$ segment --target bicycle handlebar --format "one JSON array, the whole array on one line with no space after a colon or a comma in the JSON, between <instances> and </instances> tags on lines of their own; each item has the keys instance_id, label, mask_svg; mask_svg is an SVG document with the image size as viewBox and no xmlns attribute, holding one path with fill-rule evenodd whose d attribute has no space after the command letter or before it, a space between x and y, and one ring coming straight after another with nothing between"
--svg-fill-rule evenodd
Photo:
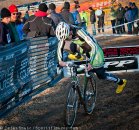
<instances>
[{"instance_id":1,"label":"bicycle handlebar","mask_svg":"<svg viewBox=\"0 0 139 130\"><path fill-rule=\"evenodd\" d=\"M84 71L87 77L91 76L87 73L89 72L87 68L88 64L90 61L91 60L85 60L81 61L69 61L67 65L67 67L73 68L72 67L77 69L79 67L80 68L81 67L81 71L80 69L81 72ZM85 66L80 67L82 66L81 65L85 64Z\"/></svg>"},{"instance_id":2,"label":"bicycle handlebar","mask_svg":"<svg viewBox=\"0 0 139 130\"><path fill-rule=\"evenodd\" d=\"M67 66L71 67L76 66L74 67L85 64L87 65L88 62L89 64L90 60L84 60L82 61L69 61L67 65Z\"/></svg>"}]
</instances>

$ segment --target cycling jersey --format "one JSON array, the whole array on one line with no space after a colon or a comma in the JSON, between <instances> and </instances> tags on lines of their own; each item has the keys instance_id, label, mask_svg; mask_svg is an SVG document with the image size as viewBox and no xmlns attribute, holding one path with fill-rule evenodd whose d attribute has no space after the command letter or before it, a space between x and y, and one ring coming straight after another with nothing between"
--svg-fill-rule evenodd
<instances>
[{"instance_id":1,"label":"cycling jersey","mask_svg":"<svg viewBox=\"0 0 139 130\"><path fill-rule=\"evenodd\" d=\"M89 53L90 63L91 64L93 68L99 68L103 66L104 64L104 56L103 51L99 44L98 43L93 37L94 36L89 36L91 35L82 29L78 29L76 33L77 35L77 39L73 39L72 41L73 43L78 45L79 47L80 45L80 53L84 54L85 53ZM61 61L62 59L62 54L64 46L64 42L60 41L58 45L58 60Z\"/></svg>"}]
</instances>

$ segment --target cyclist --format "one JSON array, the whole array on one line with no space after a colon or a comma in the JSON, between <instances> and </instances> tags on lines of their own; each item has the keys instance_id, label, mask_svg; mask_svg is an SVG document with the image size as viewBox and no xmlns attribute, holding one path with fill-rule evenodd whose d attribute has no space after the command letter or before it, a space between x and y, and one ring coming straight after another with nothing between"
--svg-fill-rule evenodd
<instances>
[{"instance_id":1,"label":"cyclist","mask_svg":"<svg viewBox=\"0 0 139 130\"><path fill-rule=\"evenodd\" d=\"M112 81L115 83L117 83L118 87L117 86L116 92L117 94L122 92L127 82L127 80L125 79L121 79L114 75L109 73L106 73L104 67L104 56L102 48L100 46L94 37L82 29L74 26L75 29L76 27L76 38L75 35L73 40L73 34L71 30L73 27L73 25L71 25L71 26L64 22L60 22L57 27L56 30L56 35L59 40L57 53L58 55L59 65L63 67L68 65L67 64L67 63L63 61L63 50L65 50L69 51L70 54L68 56L69 59L76 60L83 60L84 57L80 54L86 54L89 60L90 58L90 63L88 64L88 68L89 70L93 68L99 79L103 79Z\"/></svg>"}]
</instances>

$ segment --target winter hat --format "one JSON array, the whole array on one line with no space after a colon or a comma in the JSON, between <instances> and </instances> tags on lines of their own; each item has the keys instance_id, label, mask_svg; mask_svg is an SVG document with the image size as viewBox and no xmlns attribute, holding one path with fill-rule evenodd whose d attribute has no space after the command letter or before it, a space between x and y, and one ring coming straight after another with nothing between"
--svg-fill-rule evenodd
<instances>
[{"instance_id":1,"label":"winter hat","mask_svg":"<svg viewBox=\"0 0 139 130\"><path fill-rule=\"evenodd\" d=\"M49 9L54 10L56 9L56 5L54 3L50 3L52 4L49 4Z\"/></svg>"},{"instance_id":2,"label":"winter hat","mask_svg":"<svg viewBox=\"0 0 139 130\"><path fill-rule=\"evenodd\" d=\"M131 2L129 2L129 6L132 6L134 4Z\"/></svg>"},{"instance_id":3,"label":"winter hat","mask_svg":"<svg viewBox=\"0 0 139 130\"><path fill-rule=\"evenodd\" d=\"M64 5L64 7L62 8L66 9L70 9L70 3L69 2L65 2Z\"/></svg>"},{"instance_id":4,"label":"winter hat","mask_svg":"<svg viewBox=\"0 0 139 130\"><path fill-rule=\"evenodd\" d=\"M17 6L13 4L9 6L9 10L11 13L18 12Z\"/></svg>"},{"instance_id":5,"label":"winter hat","mask_svg":"<svg viewBox=\"0 0 139 130\"><path fill-rule=\"evenodd\" d=\"M93 10L93 8L91 7L88 8L91 10Z\"/></svg>"},{"instance_id":6,"label":"winter hat","mask_svg":"<svg viewBox=\"0 0 139 130\"><path fill-rule=\"evenodd\" d=\"M10 11L6 8L2 8L1 11L1 18L10 17L11 15Z\"/></svg>"},{"instance_id":7,"label":"winter hat","mask_svg":"<svg viewBox=\"0 0 139 130\"><path fill-rule=\"evenodd\" d=\"M136 6L136 3L132 3L132 6Z\"/></svg>"},{"instance_id":8,"label":"winter hat","mask_svg":"<svg viewBox=\"0 0 139 130\"><path fill-rule=\"evenodd\" d=\"M39 10L43 12L47 12L48 8L46 4L45 3L41 3L39 6Z\"/></svg>"}]
</instances>

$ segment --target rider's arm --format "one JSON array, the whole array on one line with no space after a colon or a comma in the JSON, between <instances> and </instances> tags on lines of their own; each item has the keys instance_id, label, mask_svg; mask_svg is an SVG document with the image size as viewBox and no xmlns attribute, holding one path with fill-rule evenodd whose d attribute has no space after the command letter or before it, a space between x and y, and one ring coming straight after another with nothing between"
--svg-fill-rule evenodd
<instances>
[{"instance_id":1,"label":"rider's arm","mask_svg":"<svg viewBox=\"0 0 139 130\"><path fill-rule=\"evenodd\" d=\"M63 61L63 54L64 42L63 41L59 41L58 46L57 53L59 64L59 65L63 67L68 65L66 63L66 62Z\"/></svg>"},{"instance_id":2,"label":"rider's arm","mask_svg":"<svg viewBox=\"0 0 139 130\"><path fill-rule=\"evenodd\" d=\"M59 62L63 60L63 54L62 56L63 50L63 43L64 45L63 41L59 41L58 46L57 52L58 60Z\"/></svg>"}]
</instances>

